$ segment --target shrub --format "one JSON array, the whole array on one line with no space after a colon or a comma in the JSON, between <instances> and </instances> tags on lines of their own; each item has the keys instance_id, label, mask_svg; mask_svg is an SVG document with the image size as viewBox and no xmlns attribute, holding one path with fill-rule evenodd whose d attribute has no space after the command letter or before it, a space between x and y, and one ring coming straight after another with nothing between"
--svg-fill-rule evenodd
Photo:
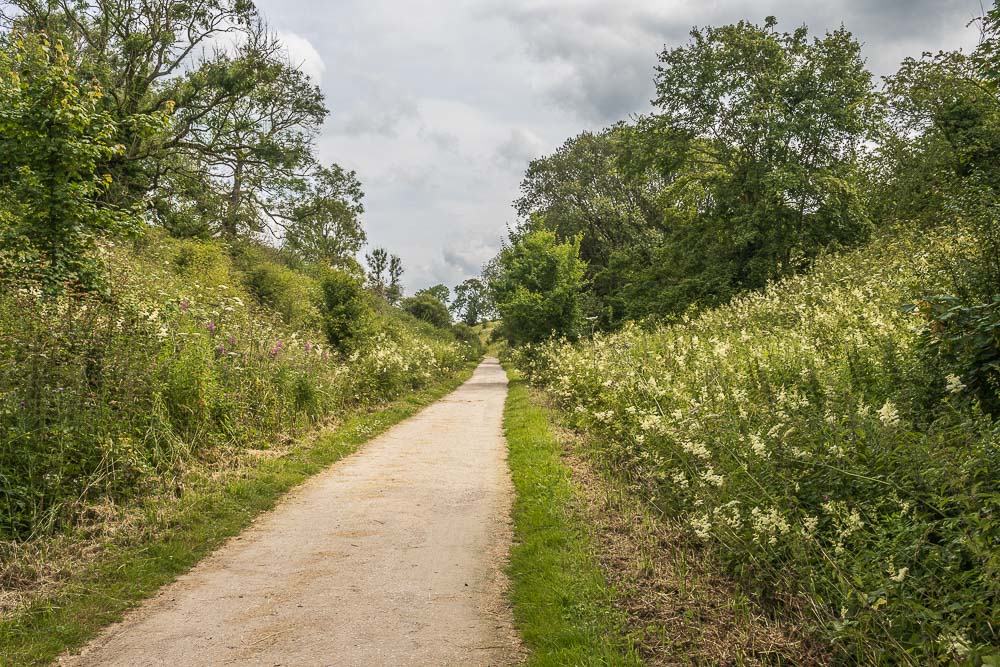
<instances>
[{"instance_id":1,"label":"shrub","mask_svg":"<svg viewBox=\"0 0 1000 667\"><path fill-rule=\"evenodd\" d=\"M479 358L483 353L483 343L479 334L470 326L463 322L459 322L452 327L452 331L457 339L468 346L471 351L470 355L474 358Z\"/></svg>"},{"instance_id":2,"label":"shrub","mask_svg":"<svg viewBox=\"0 0 1000 667\"><path fill-rule=\"evenodd\" d=\"M367 300L367 294L359 280L337 270L332 270L321 282L323 326L328 342L342 353L348 353L359 347L366 336L371 333L372 312Z\"/></svg>"},{"instance_id":3,"label":"shrub","mask_svg":"<svg viewBox=\"0 0 1000 667\"><path fill-rule=\"evenodd\" d=\"M314 304L316 300L313 281L302 274L279 264L264 260L244 272L247 288L260 304L269 308L280 314L286 324L303 329L310 329L319 326L319 313Z\"/></svg>"},{"instance_id":4,"label":"shrub","mask_svg":"<svg viewBox=\"0 0 1000 667\"><path fill-rule=\"evenodd\" d=\"M410 298L404 299L401 305L404 311L421 320L440 328L448 328L451 324L451 318L447 306L431 294L424 293Z\"/></svg>"}]
</instances>

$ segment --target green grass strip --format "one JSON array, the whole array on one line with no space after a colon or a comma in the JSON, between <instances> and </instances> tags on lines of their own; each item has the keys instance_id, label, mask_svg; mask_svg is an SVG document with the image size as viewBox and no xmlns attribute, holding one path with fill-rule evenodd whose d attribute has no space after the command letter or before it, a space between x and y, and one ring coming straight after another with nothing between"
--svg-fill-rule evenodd
<instances>
[{"instance_id":1,"label":"green grass strip","mask_svg":"<svg viewBox=\"0 0 1000 667\"><path fill-rule=\"evenodd\" d=\"M508 568L515 619L530 654L527 664L532 666L601 665L641 665L642 661L628 637L626 618L613 605L614 593L593 555L588 526L578 511L579 503L569 470L561 461L562 446L553 434L551 414L533 400L530 388L512 376L504 417L504 428L510 452L509 460L517 496L513 511L515 541Z\"/></svg>"},{"instance_id":2,"label":"green grass strip","mask_svg":"<svg viewBox=\"0 0 1000 667\"><path fill-rule=\"evenodd\" d=\"M471 376L472 366L433 386L407 395L378 411L352 416L334 431L307 448L297 449L280 458L263 461L245 477L221 487L195 491L183 500L178 514L172 517L172 526L155 539L107 553L83 578L57 597L37 603L15 618L0 625L0 665L46 665L64 651L79 648L107 625L121 619L125 612L189 569L231 537L243 531L258 514L272 508L285 492L357 449L366 442L450 392Z\"/></svg>"}]
</instances>

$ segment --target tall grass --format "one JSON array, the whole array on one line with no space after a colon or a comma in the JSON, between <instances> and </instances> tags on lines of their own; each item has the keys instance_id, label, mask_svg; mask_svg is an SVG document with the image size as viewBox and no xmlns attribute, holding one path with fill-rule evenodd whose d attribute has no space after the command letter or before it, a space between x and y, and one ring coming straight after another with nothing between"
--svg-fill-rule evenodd
<instances>
[{"instance_id":1,"label":"tall grass","mask_svg":"<svg viewBox=\"0 0 1000 667\"><path fill-rule=\"evenodd\" d=\"M903 307L944 284L943 261L968 241L959 234L922 236L906 232L886 236L862 250L820 260L813 271L678 323L646 331L636 326L574 346L555 342L521 352L518 363L561 402L575 425L605 444L600 458L666 515L682 517L690 534L717 551L735 577L775 612L806 609L817 635L827 638L844 662L868 664L914 664L990 660L1000 643L1000 429L963 390L960 378L933 364L917 349L922 320Z\"/></svg>"},{"instance_id":2,"label":"tall grass","mask_svg":"<svg viewBox=\"0 0 1000 667\"><path fill-rule=\"evenodd\" d=\"M263 449L320 421L391 399L455 371L467 362L468 349L447 336L433 334L390 310L381 311L365 344L346 359L329 348L319 327L316 306L306 297L319 292L315 279L270 262L238 271L225 248L212 242L176 241L150 231L136 247L105 247L104 260L109 269L110 296L46 296L28 287L0 292L0 538L22 540L63 530L86 520L91 506L177 485L191 461L211 463L235 450Z\"/></svg>"}]
</instances>

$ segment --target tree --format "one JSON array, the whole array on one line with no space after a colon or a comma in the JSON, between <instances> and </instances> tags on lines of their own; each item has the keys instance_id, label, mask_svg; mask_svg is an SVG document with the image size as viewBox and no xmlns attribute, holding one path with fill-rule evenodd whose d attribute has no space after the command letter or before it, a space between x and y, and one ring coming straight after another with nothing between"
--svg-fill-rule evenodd
<instances>
[{"instance_id":1,"label":"tree","mask_svg":"<svg viewBox=\"0 0 1000 667\"><path fill-rule=\"evenodd\" d=\"M284 244L287 249L303 259L333 267L341 266L352 259L364 243L366 236L359 219L364 210L361 201L363 193L354 171L347 172L337 165L319 169L295 191L298 195L290 204L285 232Z\"/></svg>"},{"instance_id":2,"label":"tree","mask_svg":"<svg viewBox=\"0 0 1000 667\"><path fill-rule=\"evenodd\" d=\"M451 324L451 318L447 306L429 293L424 292L415 296L402 300L402 309L417 318L440 328L449 328Z\"/></svg>"},{"instance_id":3,"label":"tree","mask_svg":"<svg viewBox=\"0 0 1000 667\"><path fill-rule=\"evenodd\" d=\"M417 296L424 294L429 294L447 306L451 297L451 293L448 287L442 284L438 284L431 287L419 290L414 294Z\"/></svg>"},{"instance_id":4,"label":"tree","mask_svg":"<svg viewBox=\"0 0 1000 667\"><path fill-rule=\"evenodd\" d=\"M387 290L387 299L391 305L399 302L403 295L403 291L401 283L401 277L403 273L403 269L401 259L394 254L390 258L388 273L389 279Z\"/></svg>"},{"instance_id":5,"label":"tree","mask_svg":"<svg viewBox=\"0 0 1000 667\"><path fill-rule=\"evenodd\" d=\"M583 319L579 298L584 285L585 263L579 259L580 245L579 238L559 244L554 231L538 230L518 239L511 245L502 249L489 273L489 287L492 298L502 319L501 331L511 345L542 342L553 336L565 337L571 340L578 338Z\"/></svg>"},{"instance_id":6,"label":"tree","mask_svg":"<svg viewBox=\"0 0 1000 667\"><path fill-rule=\"evenodd\" d=\"M770 16L762 27L748 23L694 30L689 45L663 51L656 73L658 114L647 122L648 155L654 155L665 181L676 182L676 174L687 173L704 192L690 221L697 228L681 235L700 244L690 263L680 266L680 276L708 270L737 289L757 288L774 278L799 269L824 248L862 241L870 225L859 192L859 164L879 117L870 73L864 67L858 42L843 28L809 42L805 26L787 34L775 31L776 20Z\"/></svg>"},{"instance_id":7,"label":"tree","mask_svg":"<svg viewBox=\"0 0 1000 667\"><path fill-rule=\"evenodd\" d=\"M119 0L11 0L2 12L9 22L27 32L40 32L64 38L66 53L81 80L97 80L105 94L100 106L116 123L114 142L124 147L120 153L107 157L100 169L112 175L114 184L105 197L115 203L140 203L155 189L171 154L188 152L196 126L212 111L240 100L254 89L254 79L246 69L241 76L232 76L223 50L208 48L224 39L236 43L261 33L262 26L254 6L249 0ZM176 111L173 122L161 132L149 133L149 125L157 126L163 114ZM275 54L277 41L271 39L268 48Z\"/></svg>"},{"instance_id":8,"label":"tree","mask_svg":"<svg viewBox=\"0 0 1000 667\"><path fill-rule=\"evenodd\" d=\"M106 94L100 106L116 123L115 142L125 148L99 166L114 178L102 199L113 204L148 205L153 219L178 235L252 237L266 230L277 235L303 212L300 201L315 212L328 199L331 171L317 166L312 143L327 113L321 91L289 61L283 44L268 28L248 0L15 0L2 12L9 24L64 37L69 58L82 78L98 80ZM347 225L337 236L348 249L359 245L359 227ZM332 226L350 221L329 211L321 216ZM306 215L311 226L329 241L315 215ZM167 112L172 120L166 126L157 122Z\"/></svg>"},{"instance_id":9,"label":"tree","mask_svg":"<svg viewBox=\"0 0 1000 667\"><path fill-rule=\"evenodd\" d=\"M648 263L649 250L662 240L666 215L657 198L662 185L654 170L637 170L626 162L632 129L621 123L597 133L586 132L567 140L554 154L531 161L521 185L521 197L514 203L521 219L520 230L551 229L562 242L579 236L581 257L587 264L590 302L589 309L607 327L614 326L627 312L621 298L622 276L613 267L617 255L627 252L632 262L637 255L641 263Z\"/></svg>"},{"instance_id":10,"label":"tree","mask_svg":"<svg viewBox=\"0 0 1000 667\"><path fill-rule=\"evenodd\" d=\"M368 288L391 304L396 304L402 297L402 287L400 281L403 271L401 260L398 256L389 254L383 247L375 247L370 254L366 254L366 262L369 268L368 281Z\"/></svg>"},{"instance_id":11,"label":"tree","mask_svg":"<svg viewBox=\"0 0 1000 667\"><path fill-rule=\"evenodd\" d=\"M93 255L96 240L138 224L138 218L129 211L102 205L99 201L114 179L100 167L125 149L116 143L117 126L109 113L101 109L102 88L94 82L80 82L60 41L50 41L44 34L7 33L0 44L0 192L8 213L8 222L0 227L0 244L5 250L0 272L30 273L52 291L66 286L88 288L96 287L98 266Z\"/></svg>"},{"instance_id":12,"label":"tree","mask_svg":"<svg viewBox=\"0 0 1000 667\"><path fill-rule=\"evenodd\" d=\"M450 308L453 313L469 326L474 326L484 320L490 314L489 297L488 292L483 282L477 278L470 278L455 287L455 296Z\"/></svg>"},{"instance_id":13,"label":"tree","mask_svg":"<svg viewBox=\"0 0 1000 667\"><path fill-rule=\"evenodd\" d=\"M221 55L211 64L221 86L242 86L244 82L252 82L252 87L238 97L199 112L199 119L187 119L188 110L177 115L189 127L188 136L177 144L188 156L202 187L208 187L221 204L221 216L216 224L218 233L230 239L255 235L263 230L267 223L283 228L294 215L304 197L306 206L316 204L307 200L328 186L337 187L338 174L325 170L314 171L313 140L327 113L322 93L306 76L277 54L264 28L260 27L249 40L240 45L235 56ZM168 181L187 177L181 171L165 171L163 178Z\"/></svg>"}]
</instances>

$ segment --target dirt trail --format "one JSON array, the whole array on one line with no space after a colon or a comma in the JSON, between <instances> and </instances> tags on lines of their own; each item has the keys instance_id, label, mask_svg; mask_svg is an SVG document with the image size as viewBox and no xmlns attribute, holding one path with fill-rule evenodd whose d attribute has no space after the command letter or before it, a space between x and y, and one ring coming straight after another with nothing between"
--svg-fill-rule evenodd
<instances>
[{"instance_id":1,"label":"dirt trail","mask_svg":"<svg viewBox=\"0 0 1000 667\"><path fill-rule=\"evenodd\" d=\"M518 643L503 596L502 564L510 541L509 512L512 492L501 425L507 380L496 359L487 359L462 387L303 485L247 530L87 646L80 656L62 658L61 665L268 665L506 665L518 661Z\"/></svg>"}]
</instances>

